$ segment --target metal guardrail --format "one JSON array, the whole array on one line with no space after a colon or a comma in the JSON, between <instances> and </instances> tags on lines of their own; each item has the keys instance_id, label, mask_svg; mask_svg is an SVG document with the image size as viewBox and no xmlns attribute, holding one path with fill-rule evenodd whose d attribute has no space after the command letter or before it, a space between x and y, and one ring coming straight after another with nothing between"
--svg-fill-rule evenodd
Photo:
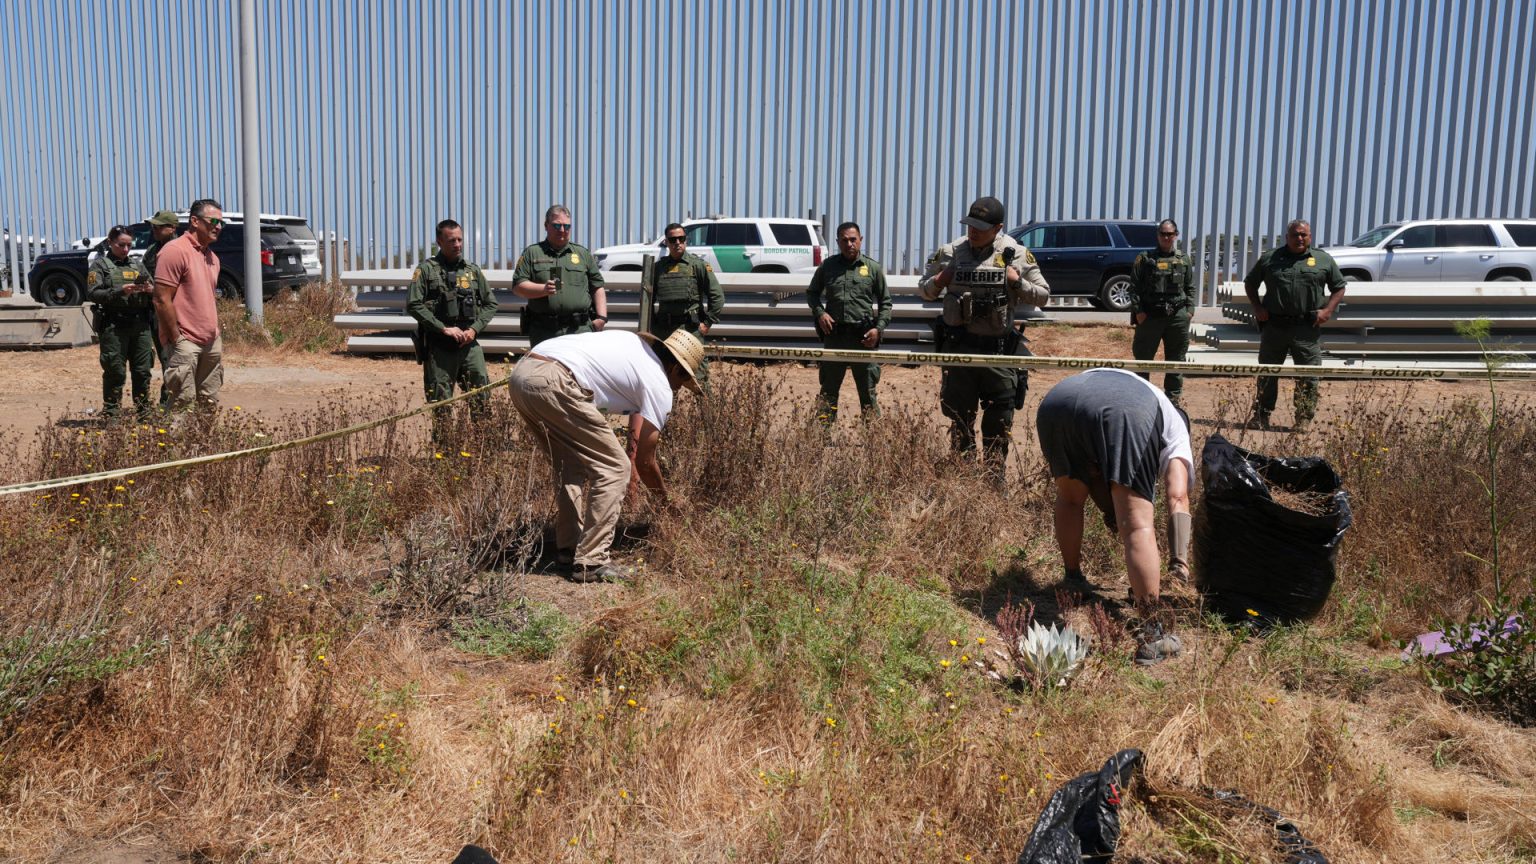
<instances>
[{"instance_id":1,"label":"metal guardrail","mask_svg":"<svg viewBox=\"0 0 1536 864\"><path fill-rule=\"evenodd\" d=\"M1481 354L1484 349L1454 331L1457 324L1485 318L1489 322L1492 335L1491 352L1503 354L1536 354L1536 283L1410 282L1371 283L1351 282L1335 317L1322 326L1324 351L1340 356ZM1212 325L1201 334L1206 345L1224 351L1256 351L1260 343L1257 325L1241 283L1226 283L1218 289L1217 298L1224 317L1236 323Z\"/></svg>"},{"instance_id":2,"label":"metal guardrail","mask_svg":"<svg viewBox=\"0 0 1536 864\"><path fill-rule=\"evenodd\" d=\"M710 330L710 340L750 347L800 347L821 345L803 295L810 276L803 274L718 274L727 295L723 319ZM409 333L416 325L404 313L410 271L402 269L353 271L342 274L341 283L358 290L358 311L336 315L334 322L340 329L372 332L349 337L348 350L355 353L411 353ZM917 295L918 277L897 275L887 279L893 298L892 320L881 344L893 350L918 350L933 343L929 322L941 312L941 303L924 301ZM511 293L513 270L484 270L498 303L498 313L479 342L488 354L526 351L528 341L522 337L517 313L526 302ZM630 272L605 273L611 327L630 330L638 329L640 273ZM1048 308L1087 306L1085 298L1072 297ZM1030 320L1050 321L1043 313Z\"/></svg>"}]
</instances>

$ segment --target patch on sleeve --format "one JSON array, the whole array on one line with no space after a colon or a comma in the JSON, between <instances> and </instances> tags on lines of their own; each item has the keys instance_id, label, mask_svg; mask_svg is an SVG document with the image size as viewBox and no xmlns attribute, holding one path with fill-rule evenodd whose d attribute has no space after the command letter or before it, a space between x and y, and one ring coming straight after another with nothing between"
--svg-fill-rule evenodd
<instances>
[{"instance_id":1,"label":"patch on sleeve","mask_svg":"<svg viewBox=\"0 0 1536 864\"><path fill-rule=\"evenodd\" d=\"M93 268L88 274L87 281L87 285L93 287L98 283L99 272Z\"/></svg>"},{"instance_id":2,"label":"patch on sleeve","mask_svg":"<svg viewBox=\"0 0 1536 864\"><path fill-rule=\"evenodd\" d=\"M421 270L419 267L414 269L411 277L412 281L418 281L421 276Z\"/></svg>"},{"instance_id":3,"label":"patch on sleeve","mask_svg":"<svg viewBox=\"0 0 1536 864\"><path fill-rule=\"evenodd\" d=\"M1024 252L1024 262L1031 265L1036 265L1036 260L1032 253L1027 248Z\"/></svg>"}]
</instances>

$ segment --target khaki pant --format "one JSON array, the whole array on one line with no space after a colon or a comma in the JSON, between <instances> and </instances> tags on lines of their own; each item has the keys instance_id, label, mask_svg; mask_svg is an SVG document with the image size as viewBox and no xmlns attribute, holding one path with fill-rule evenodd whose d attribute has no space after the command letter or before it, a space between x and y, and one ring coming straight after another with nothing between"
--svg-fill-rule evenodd
<instances>
[{"instance_id":1,"label":"khaki pant","mask_svg":"<svg viewBox=\"0 0 1536 864\"><path fill-rule=\"evenodd\" d=\"M510 383L511 402L531 428L534 438L551 459L557 483L556 544L560 550L574 550L574 564L594 566L607 563L630 474L630 461L609 423L594 405L592 392L581 386L559 363L525 356L515 367Z\"/></svg>"},{"instance_id":2,"label":"khaki pant","mask_svg":"<svg viewBox=\"0 0 1536 864\"><path fill-rule=\"evenodd\" d=\"M211 406L216 404L223 381L222 354L222 336L218 334L210 345L202 346L185 337L179 338L163 368L164 385L174 410L189 408L195 399L200 403Z\"/></svg>"}]
</instances>

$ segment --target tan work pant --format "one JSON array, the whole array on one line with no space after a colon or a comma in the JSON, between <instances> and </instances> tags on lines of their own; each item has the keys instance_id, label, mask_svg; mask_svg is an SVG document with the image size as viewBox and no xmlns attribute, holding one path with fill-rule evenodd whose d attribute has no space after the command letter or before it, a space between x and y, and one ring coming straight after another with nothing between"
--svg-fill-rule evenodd
<instances>
[{"instance_id":1,"label":"tan work pant","mask_svg":"<svg viewBox=\"0 0 1536 864\"><path fill-rule=\"evenodd\" d=\"M594 405L592 392L580 385L560 363L526 356L516 364L510 383L510 400L533 431L535 439L551 459L557 483L556 544L560 550L574 550L574 563L592 566L606 564L631 473L630 461L609 423Z\"/></svg>"},{"instance_id":2,"label":"tan work pant","mask_svg":"<svg viewBox=\"0 0 1536 864\"><path fill-rule=\"evenodd\" d=\"M210 345L203 346L185 337L179 337L170 356L163 366L163 384L174 409L184 409L190 407L194 399L209 406L216 404L223 381L222 354L222 336L218 334Z\"/></svg>"}]
</instances>

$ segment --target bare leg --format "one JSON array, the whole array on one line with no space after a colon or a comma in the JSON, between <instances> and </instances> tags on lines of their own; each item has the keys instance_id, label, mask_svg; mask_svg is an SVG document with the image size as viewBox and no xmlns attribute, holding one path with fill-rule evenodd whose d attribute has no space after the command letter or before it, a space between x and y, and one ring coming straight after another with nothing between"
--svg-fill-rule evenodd
<instances>
[{"instance_id":1,"label":"bare leg","mask_svg":"<svg viewBox=\"0 0 1536 864\"><path fill-rule=\"evenodd\" d=\"M1055 536L1065 569L1069 571L1080 570L1083 529L1083 516L1084 504L1088 496L1088 487L1082 482L1066 477L1059 477L1055 479L1056 491L1054 510L1054 528Z\"/></svg>"},{"instance_id":2,"label":"bare leg","mask_svg":"<svg viewBox=\"0 0 1536 864\"><path fill-rule=\"evenodd\" d=\"M1159 554L1155 537L1153 503L1136 495L1128 488L1117 484L1111 484L1111 491L1130 584L1137 603L1145 614L1155 607L1159 600L1160 574Z\"/></svg>"}]
</instances>

